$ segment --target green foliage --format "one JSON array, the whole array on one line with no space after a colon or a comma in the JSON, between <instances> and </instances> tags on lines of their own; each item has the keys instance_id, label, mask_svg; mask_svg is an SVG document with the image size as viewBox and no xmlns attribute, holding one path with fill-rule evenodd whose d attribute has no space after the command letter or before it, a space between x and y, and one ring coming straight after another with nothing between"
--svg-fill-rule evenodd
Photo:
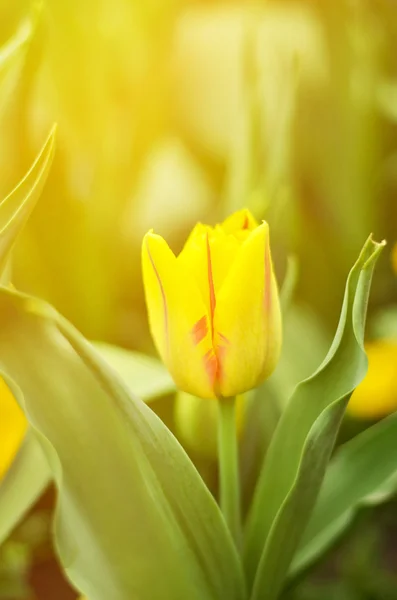
<instances>
[{"instance_id":1,"label":"green foliage","mask_svg":"<svg viewBox=\"0 0 397 600\"><path fill-rule=\"evenodd\" d=\"M55 534L59 555L66 572L77 588L95 600L112 598L123 600L135 593L140 600L167 597L224 598L245 599L243 577L237 555L218 508L198 474L168 429L142 401L134 397L98 352L65 320L46 304L3 288L0 298L0 356L6 379L30 421L31 431L45 453L59 492ZM312 377L299 385L282 416L270 445L248 520L245 559L249 581L253 585L251 598L277 598L317 496L348 397L365 372L366 361L362 346L366 306L373 267L382 246L369 239L348 278L340 323L331 349L322 366ZM131 357L127 353L107 347L100 349L123 373ZM160 580L154 576L160 562L165 574ZM146 367L152 376L159 367L154 363Z\"/></svg>"},{"instance_id":2,"label":"green foliage","mask_svg":"<svg viewBox=\"0 0 397 600\"><path fill-rule=\"evenodd\" d=\"M127 600L135 596L141 600L163 598L244 599L245 595L241 569L229 534L215 502L181 447L159 418L141 401L132 396L94 349L63 319L52 309L43 303L3 289L0 301L0 355L6 378L29 419L33 431L46 454L59 491L55 533L59 556L67 574L79 590L95 600ZM159 563L162 568L162 577L158 572Z\"/></svg>"},{"instance_id":3,"label":"green foliage","mask_svg":"<svg viewBox=\"0 0 397 600\"><path fill-rule=\"evenodd\" d=\"M291 575L295 575L322 554L334 540L342 534L351 522L358 508L370 504L382 503L395 492L397 469L397 448L394 442L397 434L397 414L393 415L369 428L348 442L338 450L329 467L314 511L291 568Z\"/></svg>"},{"instance_id":4,"label":"green foliage","mask_svg":"<svg viewBox=\"0 0 397 600\"><path fill-rule=\"evenodd\" d=\"M46 459L34 436L29 433L5 477L0 483L0 543L7 538L14 527L25 515L28 510L40 496L51 480L51 473ZM113 369L118 373L128 387L135 390L136 395L144 401L149 402L174 390L174 385L168 373L159 361L136 352L131 352L106 344L97 344L96 348Z\"/></svg>"},{"instance_id":5,"label":"green foliage","mask_svg":"<svg viewBox=\"0 0 397 600\"><path fill-rule=\"evenodd\" d=\"M245 549L245 565L249 583L252 588L252 599L257 600L265 594L268 600L278 597L290 564L313 508L350 394L362 379L366 371L366 358L363 346L364 327L368 297L373 268L383 244L375 244L370 238L363 249L357 262L349 274L340 320L333 344L324 362L314 375L298 385L281 418L271 442L264 464L248 519Z\"/></svg>"}]
</instances>

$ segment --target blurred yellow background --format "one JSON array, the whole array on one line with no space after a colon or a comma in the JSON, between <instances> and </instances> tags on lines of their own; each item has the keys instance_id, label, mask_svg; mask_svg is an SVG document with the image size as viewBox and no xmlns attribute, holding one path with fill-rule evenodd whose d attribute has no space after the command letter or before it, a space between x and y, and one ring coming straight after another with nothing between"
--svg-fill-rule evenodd
<instances>
[{"instance_id":1,"label":"blurred yellow background","mask_svg":"<svg viewBox=\"0 0 397 600\"><path fill-rule=\"evenodd\" d=\"M59 123L58 146L54 167L41 201L21 241L14 264L14 283L50 300L89 337L106 338L133 347L145 347L147 332L144 319L138 255L141 237L149 227L172 239L177 250L192 225L199 219L215 222L234 209L247 204L258 217L270 220L280 280L283 275L286 253L297 252L301 263L299 296L333 324L345 274L369 231L393 241L396 237L393 127L396 119L393 53L397 18L390 2L265 2L261 3L164 1L134 2L130 0L70 2L49 0L36 7L21 1L0 4L2 46L21 45L15 57L3 66L0 160L2 195L9 191L26 170L53 121ZM392 300L397 287L385 264L374 302Z\"/></svg>"}]
</instances>

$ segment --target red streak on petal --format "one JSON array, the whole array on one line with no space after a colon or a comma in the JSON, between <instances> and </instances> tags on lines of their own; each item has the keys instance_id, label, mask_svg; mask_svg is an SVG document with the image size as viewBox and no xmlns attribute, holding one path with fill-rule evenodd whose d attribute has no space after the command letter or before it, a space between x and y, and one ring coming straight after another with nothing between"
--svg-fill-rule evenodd
<instances>
[{"instance_id":1,"label":"red streak on petal","mask_svg":"<svg viewBox=\"0 0 397 600\"><path fill-rule=\"evenodd\" d=\"M217 379L218 369L218 360L212 348L203 357L204 362L204 366L210 380L211 385L213 388Z\"/></svg>"},{"instance_id":2,"label":"red streak on petal","mask_svg":"<svg viewBox=\"0 0 397 600\"><path fill-rule=\"evenodd\" d=\"M212 342L213 348L204 355L204 363L205 369L209 377L211 386L214 390L217 396L217 383L219 375L219 363L217 355L217 349L214 342L214 318L216 303L216 299L214 285L212 268L211 253L208 232L206 238L207 257L208 279L210 307L210 318Z\"/></svg>"},{"instance_id":3,"label":"red streak on petal","mask_svg":"<svg viewBox=\"0 0 397 600\"><path fill-rule=\"evenodd\" d=\"M206 336L208 332L207 317L205 314L202 318L197 321L191 331L191 332L193 339L195 345L198 345Z\"/></svg>"},{"instance_id":4,"label":"red streak on petal","mask_svg":"<svg viewBox=\"0 0 397 600\"><path fill-rule=\"evenodd\" d=\"M228 345L230 344L230 342L228 338L222 334L223 333L218 332L218 335L222 341Z\"/></svg>"},{"instance_id":5,"label":"red streak on petal","mask_svg":"<svg viewBox=\"0 0 397 600\"><path fill-rule=\"evenodd\" d=\"M225 357L227 351L227 347L221 345L217 347L217 369L216 378L217 382L220 382L222 378L223 374L223 365ZM226 344L229 344L228 340Z\"/></svg>"},{"instance_id":6,"label":"red streak on petal","mask_svg":"<svg viewBox=\"0 0 397 600\"><path fill-rule=\"evenodd\" d=\"M214 326L213 324L216 301L213 278L211 256L209 239L208 232L206 238L207 255L208 277L209 290L210 302L210 315L212 338L214 334Z\"/></svg>"},{"instance_id":7,"label":"red streak on petal","mask_svg":"<svg viewBox=\"0 0 397 600\"><path fill-rule=\"evenodd\" d=\"M158 282L162 298L163 306L164 325L166 342L167 346L167 352L169 348L169 323L168 310L165 292L162 282L150 251L149 245L146 240L146 246L149 258L157 280Z\"/></svg>"},{"instance_id":8,"label":"red streak on petal","mask_svg":"<svg viewBox=\"0 0 397 600\"><path fill-rule=\"evenodd\" d=\"M242 227L243 230L245 230L249 228L249 222L248 215L245 215L244 221Z\"/></svg>"},{"instance_id":9,"label":"red streak on petal","mask_svg":"<svg viewBox=\"0 0 397 600\"><path fill-rule=\"evenodd\" d=\"M221 363L227 350L226 346L230 344L229 340L223 334L216 332L220 339L225 345L219 345L215 342L214 319L216 304L216 300L213 277L211 257L211 252L208 233L207 234L206 242L207 250L208 282L209 286L210 306L210 316L212 343L213 347L203 356L205 369L209 377L211 386L213 387L216 395L218 395L219 383L222 376L222 367ZM248 218L246 215L247 228L249 224Z\"/></svg>"}]
</instances>

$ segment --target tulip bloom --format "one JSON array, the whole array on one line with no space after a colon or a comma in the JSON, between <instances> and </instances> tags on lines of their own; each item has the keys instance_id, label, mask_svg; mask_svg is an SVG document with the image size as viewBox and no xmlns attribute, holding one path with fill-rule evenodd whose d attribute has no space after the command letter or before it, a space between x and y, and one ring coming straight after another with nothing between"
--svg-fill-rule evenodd
<instances>
[{"instance_id":1,"label":"tulip bloom","mask_svg":"<svg viewBox=\"0 0 397 600\"><path fill-rule=\"evenodd\" d=\"M162 237L149 231L144 238L142 250L143 274L150 327L158 351L180 390L204 398L230 397L244 392L258 385L273 372L279 357L281 346L281 317L277 286L272 264L267 223L257 224L247 209L231 215L224 223L213 228L199 223L193 230L181 253L176 257Z\"/></svg>"},{"instance_id":2,"label":"tulip bloom","mask_svg":"<svg viewBox=\"0 0 397 600\"><path fill-rule=\"evenodd\" d=\"M26 431L26 420L22 411L4 381L0 377L0 480L4 476L10 465L22 441Z\"/></svg>"}]
</instances>

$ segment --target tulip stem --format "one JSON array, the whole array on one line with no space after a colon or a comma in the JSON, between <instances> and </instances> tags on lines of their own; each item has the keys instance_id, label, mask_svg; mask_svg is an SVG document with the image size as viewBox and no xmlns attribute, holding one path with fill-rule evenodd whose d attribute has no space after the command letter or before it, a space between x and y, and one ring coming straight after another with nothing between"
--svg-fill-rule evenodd
<instances>
[{"instance_id":1,"label":"tulip stem","mask_svg":"<svg viewBox=\"0 0 397 600\"><path fill-rule=\"evenodd\" d=\"M220 484L220 506L225 519L238 549L241 544L241 522L240 499L240 489L238 459L238 448L236 426L236 399L234 398L220 398L219 403L218 442L219 476Z\"/></svg>"}]
</instances>

